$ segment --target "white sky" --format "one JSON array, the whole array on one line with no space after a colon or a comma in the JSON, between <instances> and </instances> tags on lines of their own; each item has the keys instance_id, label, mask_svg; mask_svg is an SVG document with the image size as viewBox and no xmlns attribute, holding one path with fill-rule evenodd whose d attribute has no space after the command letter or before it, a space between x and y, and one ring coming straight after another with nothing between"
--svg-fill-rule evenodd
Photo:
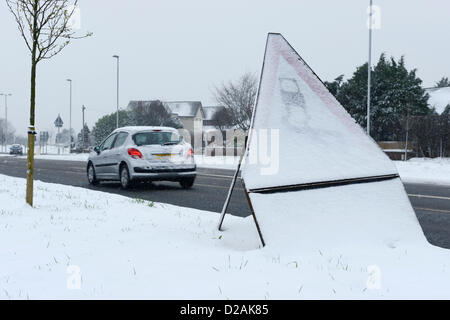
<instances>
[{"instance_id":1,"label":"white sky","mask_svg":"<svg viewBox=\"0 0 450 320\"><path fill-rule=\"evenodd\" d=\"M121 79L120 106L126 107L129 100L142 99L185 100L201 100L204 105L214 104L212 88L223 81L234 79L247 71L260 72L267 32L281 32L323 80L331 80L340 74L350 77L356 67L367 61L368 31L366 25L368 1L360 0L245 0L132 0L122 1L100 0L80 0L82 31L94 31L94 37L75 41L59 55L49 61L44 61L38 67L37 130L53 130L53 123L59 112L68 128L69 121L69 88L66 78L73 79L73 103L72 126L78 131L81 127L81 106L85 103L88 126L92 127L100 116L116 111L116 62L111 55L118 54L121 58ZM450 76L450 40L450 0L373 0L381 9L381 29L374 31L374 63L382 52L398 57L405 54L408 67L416 67L425 87L432 86L443 76ZM10 92L8 117L18 132L25 135L29 116L29 54L4 1L0 1L0 92ZM4 117L4 103L0 96L0 117Z\"/></svg>"}]
</instances>

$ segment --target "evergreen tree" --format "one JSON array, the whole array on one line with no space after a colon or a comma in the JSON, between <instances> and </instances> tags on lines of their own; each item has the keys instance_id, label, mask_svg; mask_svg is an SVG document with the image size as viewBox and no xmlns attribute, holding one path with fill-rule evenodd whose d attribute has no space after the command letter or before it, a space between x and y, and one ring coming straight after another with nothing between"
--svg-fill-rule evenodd
<instances>
[{"instance_id":1,"label":"evergreen tree","mask_svg":"<svg viewBox=\"0 0 450 320\"><path fill-rule=\"evenodd\" d=\"M446 87L450 86L450 81L448 77L442 77L442 79L436 83L436 87Z\"/></svg>"},{"instance_id":2,"label":"evergreen tree","mask_svg":"<svg viewBox=\"0 0 450 320\"><path fill-rule=\"evenodd\" d=\"M372 137L377 141L394 140L401 140L404 134L404 128L402 128L402 121L407 115L412 116L425 115L431 112L428 106L428 100L429 96L421 86L422 82L420 78L417 77L415 69L408 71L405 66L404 56L397 61L393 58L387 59L383 53L372 73L371 108ZM345 82L337 86L336 97L338 100L361 126L366 127L367 123L367 80L368 64L366 63L361 66L359 66L351 78Z\"/></svg>"},{"instance_id":3,"label":"evergreen tree","mask_svg":"<svg viewBox=\"0 0 450 320\"><path fill-rule=\"evenodd\" d=\"M96 123L92 131L95 140L95 144L98 145L112 132L116 129L116 111L99 119ZM126 110L119 110L119 127L123 127L133 125L131 118L131 112Z\"/></svg>"},{"instance_id":4,"label":"evergreen tree","mask_svg":"<svg viewBox=\"0 0 450 320\"><path fill-rule=\"evenodd\" d=\"M343 81L344 75L340 75L340 76L336 78L333 82L329 82L325 81L324 83L325 85L331 93L335 96L337 96L341 88Z\"/></svg>"}]
</instances>

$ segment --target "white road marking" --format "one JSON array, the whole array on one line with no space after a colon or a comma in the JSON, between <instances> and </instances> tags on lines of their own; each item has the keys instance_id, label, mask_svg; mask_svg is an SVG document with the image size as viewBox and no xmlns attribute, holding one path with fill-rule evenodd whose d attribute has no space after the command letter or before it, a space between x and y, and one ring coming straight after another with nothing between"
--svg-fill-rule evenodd
<instances>
[{"instance_id":1,"label":"white road marking","mask_svg":"<svg viewBox=\"0 0 450 320\"><path fill-rule=\"evenodd\" d=\"M414 207L415 210L420 210L425 211L436 212L450 214L450 210L437 209L425 208L418 207Z\"/></svg>"},{"instance_id":2,"label":"white road marking","mask_svg":"<svg viewBox=\"0 0 450 320\"><path fill-rule=\"evenodd\" d=\"M428 195L412 194L408 194L409 197L424 198L433 199L446 200L450 200L450 197L436 196Z\"/></svg>"},{"instance_id":3,"label":"white road marking","mask_svg":"<svg viewBox=\"0 0 450 320\"><path fill-rule=\"evenodd\" d=\"M233 176L219 175L212 174L208 174L198 173L197 171L197 176L203 176L217 178L222 178L220 179L225 178L231 180L232 180Z\"/></svg>"}]
</instances>

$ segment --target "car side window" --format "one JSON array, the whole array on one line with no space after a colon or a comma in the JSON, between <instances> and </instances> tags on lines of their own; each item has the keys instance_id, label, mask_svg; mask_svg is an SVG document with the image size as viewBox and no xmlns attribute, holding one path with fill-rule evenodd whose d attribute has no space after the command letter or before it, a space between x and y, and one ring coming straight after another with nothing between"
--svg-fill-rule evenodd
<instances>
[{"instance_id":1,"label":"car side window","mask_svg":"<svg viewBox=\"0 0 450 320\"><path fill-rule=\"evenodd\" d=\"M102 151L111 149L114 141L117 135L118 134L113 134L104 141L100 148L101 150Z\"/></svg>"},{"instance_id":2,"label":"car side window","mask_svg":"<svg viewBox=\"0 0 450 320\"><path fill-rule=\"evenodd\" d=\"M113 148L117 148L122 146L127 138L128 137L128 133L124 132L119 132L121 133L118 133L116 140L114 144Z\"/></svg>"}]
</instances>

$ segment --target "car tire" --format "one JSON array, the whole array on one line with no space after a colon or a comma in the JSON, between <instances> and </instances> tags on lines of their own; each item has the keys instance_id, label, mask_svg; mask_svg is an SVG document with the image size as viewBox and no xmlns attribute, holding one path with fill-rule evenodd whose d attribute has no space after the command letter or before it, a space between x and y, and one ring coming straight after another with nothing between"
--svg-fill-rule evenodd
<instances>
[{"instance_id":1,"label":"car tire","mask_svg":"<svg viewBox=\"0 0 450 320\"><path fill-rule=\"evenodd\" d=\"M130 177L129 170L126 164L122 164L124 165L120 166L119 175L120 184L122 189L127 189L131 187L132 183Z\"/></svg>"},{"instance_id":2,"label":"car tire","mask_svg":"<svg viewBox=\"0 0 450 320\"><path fill-rule=\"evenodd\" d=\"M99 181L98 180L96 176L95 169L92 163L91 162L88 164L87 171L87 175L88 181L90 185L97 185Z\"/></svg>"},{"instance_id":3,"label":"car tire","mask_svg":"<svg viewBox=\"0 0 450 320\"><path fill-rule=\"evenodd\" d=\"M195 180L195 178L186 178L179 181L179 182L182 188L187 189L189 189L193 187Z\"/></svg>"}]
</instances>

